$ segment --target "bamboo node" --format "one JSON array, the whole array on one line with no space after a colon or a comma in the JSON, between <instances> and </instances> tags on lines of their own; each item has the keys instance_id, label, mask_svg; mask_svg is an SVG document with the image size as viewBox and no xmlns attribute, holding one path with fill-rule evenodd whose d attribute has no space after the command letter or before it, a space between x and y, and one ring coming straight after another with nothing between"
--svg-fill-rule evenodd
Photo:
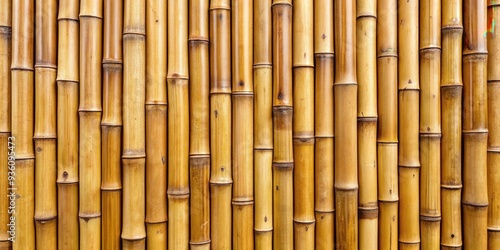
<instances>
[{"instance_id":1,"label":"bamboo node","mask_svg":"<svg viewBox=\"0 0 500 250\"><path fill-rule=\"evenodd\" d=\"M192 245L196 246L209 245L211 242L211 240L207 240L205 241L196 242L190 241L189 244Z\"/></svg>"},{"instance_id":2,"label":"bamboo node","mask_svg":"<svg viewBox=\"0 0 500 250\"><path fill-rule=\"evenodd\" d=\"M420 220L428 222L437 222L441 221L441 216L432 216L424 215L420 215Z\"/></svg>"}]
</instances>

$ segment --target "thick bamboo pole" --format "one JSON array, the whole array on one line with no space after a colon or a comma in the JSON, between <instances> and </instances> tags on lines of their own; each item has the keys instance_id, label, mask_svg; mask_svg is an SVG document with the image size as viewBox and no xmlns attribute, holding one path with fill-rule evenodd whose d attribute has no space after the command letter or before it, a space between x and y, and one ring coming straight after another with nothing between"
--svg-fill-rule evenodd
<instances>
[{"instance_id":1,"label":"thick bamboo pole","mask_svg":"<svg viewBox=\"0 0 500 250\"><path fill-rule=\"evenodd\" d=\"M189 133L190 129L189 116L189 86L188 41L188 1L180 1L170 0L167 2L168 34L168 65L167 78L168 124L168 167L168 203L168 248L171 249L188 249L189 245L189 175Z\"/></svg>"},{"instance_id":2,"label":"thick bamboo pole","mask_svg":"<svg viewBox=\"0 0 500 250\"><path fill-rule=\"evenodd\" d=\"M167 249L168 230L167 189L167 88L166 80L167 68L167 4L165 1L151 0L146 0L146 95L145 99L146 145L146 213L145 217L147 237L146 239L148 249Z\"/></svg>"},{"instance_id":3,"label":"thick bamboo pole","mask_svg":"<svg viewBox=\"0 0 500 250\"><path fill-rule=\"evenodd\" d=\"M254 184L255 213L254 216L255 245L255 249L260 250L272 249L273 220L272 201L272 166L273 144L272 98L272 23L271 8L272 0L254 0L253 13L253 19L254 33L253 37L254 51L253 59L254 63L253 69L254 89Z\"/></svg>"},{"instance_id":4,"label":"thick bamboo pole","mask_svg":"<svg viewBox=\"0 0 500 250\"><path fill-rule=\"evenodd\" d=\"M357 50L362 51L356 55L358 82L358 109L357 113L358 119L358 161L359 183L359 249L377 249L378 243L378 206L377 183L377 58L376 45L377 1L359 0L356 2L357 8L357 21L356 38Z\"/></svg>"},{"instance_id":5,"label":"thick bamboo pole","mask_svg":"<svg viewBox=\"0 0 500 250\"><path fill-rule=\"evenodd\" d=\"M485 33L487 29L486 0L473 1L467 0L463 4L464 16L464 33L465 37L463 51L463 81L464 85L462 134L463 138L463 165L464 187L462 200L463 210L464 249L487 249L487 218L488 206L487 163L488 120L487 91L487 39Z\"/></svg>"},{"instance_id":6,"label":"thick bamboo pole","mask_svg":"<svg viewBox=\"0 0 500 250\"><path fill-rule=\"evenodd\" d=\"M58 17L58 54L57 89L57 153L58 221L58 228L64 228L64 230L58 230L58 249L78 249L79 245L79 234L78 205L79 200L78 191L79 172L78 165L79 140L78 125L79 85L79 0L59 2Z\"/></svg>"},{"instance_id":7,"label":"thick bamboo pole","mask_svg":"<svg viewBox=\"0 0 500 250\"><path fill-rule=\"evenodd\" d=\"M335 155L343 157L335 157L335 205L337 217L336 218L336 245L341 249L358 249L358 171L357 166L358 162L357 137L357 95L356 60L356 5L354 1L346 0L334 2L335 20L335 52L336 56L335 65L334 99L335 103Z\"/></svg>"},{"instance_id":8,"label":"thick bamboo pole","mask_svg":"<svg viewBox=\"0 0 500 250\"><path fill-rule=\"evenodd\" d=\"M333 1L323 0L314 0L314 42L315 64L315 107L314 111L315 139L315 216L316 224L315 231L316 235L315 245L316 249L333 249L335 235L334 230L335 226L334 217L334 129L334 104L333 93L334 71L334 33L333 16Z\"/></svg>"},{"instance_id":9,"label":"thick bamboo pole","mask_svg":"<svg viewBox=\"0 0 500 250\"><path fill-rule=\"evenodd\" d=\"M441 115L442 133L441 156L441 203L442 211L441 244L442 248L447 249L458 248L462 246L462 221L461 210L462 176L462 62L462 35L463 31L462 20L462 0L444 0L442 3L442 15L441 19L442 33L442 61L444 62L441 67Z\"/></svg>"},{"instance_id":10,"label":"thick bamboo pole","mask_svg":"<svg viewBox=\"0 0 500 250\"><path fill-rule=\"evenodd\" d=\"M440 151L441 141L441 99L440 95L441 61L441 1L423 1L420 5L420 40L419 44L420 48L420 81L421 85L420 100L420 159L421 163L420 184L420 221L421 249L438 249L440 245L441 201L440 185L441 179L441 155Z\"/></svg>"},{"instance_id":11,"label":"thick bamboo pole","mask_svg":"<svg viewBox=\"0 0 500 250\"><path fill-rule=\"evenodd\" d=\"M398 0L398 28L399 64L398 68L399 82L399 103L398 107L399 115L399 155L398 159L399 173L399 246L402 249L420 249L419 202L419 173L420 169L419 148L419 98L420 94L419 75L419 4L417 0Z\"/></svg>"},{"instance_id":12,"label":"thick bamboo pole","mask_svg":"<svg viewBox=\"0 0 500 250\"><path fill-rule=\"evenodd\" d=\"M314 249L315 243L315 224L314 201L314 149L315 145L314 132L314 39L313 13L314 9L312 0L300 1L295 0L293 3L293 14L292 18L293 22L292 38L293 42L293 94L294 103L293 116L293 134L294 168L293 178L294 186L294 247L300 249Z\"/></svg>"},{"instance_id":13,"label":"thick bamboo pole","mask_svg":"<svg viewBox=\"0 0 500 250\"><path fill-rule=\"evenodd\" d=\"M15 138L15 184L11 185L16 196L15 220L16 226L16 237L13 245L13 249L35 249L35 228L33 219L34 215L34 177L35 157L33 145L33 141L34 115L33 111L34 97L34 31L35 15L34 17L35 6L34 1L30 0L12 1L12 52L11 71L12 91L11 95L12 101L11 120L12 124L11 136Z\"/></svg>"},{"instance_id":14,"label":"thick bamboo pole","mask_svg":"<svg viewBox=\"0 0 500 250\"><path fill-rule=\"evenodd\" d=\"M121 147L122 125L122 76L123 66L122 57L123 1L118 1L104 0L104 21L103 56L102 66L103 76L103 115L101 123L102 135L102 177L101 184L102 206L102 248L107 249L120 249L121 243L121 206L122 185L121 178Z\"/></svg>"},{"instance_id":15,"label":"thick bamboo pole","mask_svg":"<svg viewBox=\"0 0 500 250\"><path fill-rule=\"evenodd\" d=\"M88 0L81 1L80 16L80 79L79 128L80 135L79 139L79 170L80 184L79 189L80 245L80 249L100 249L101 245L101 197L100 193L101 177L101 128L100 128L102 105L101 96L101 70L102 48L102 19L103 5L101 0L95 1Z\"/></svg>"}]
</instances>

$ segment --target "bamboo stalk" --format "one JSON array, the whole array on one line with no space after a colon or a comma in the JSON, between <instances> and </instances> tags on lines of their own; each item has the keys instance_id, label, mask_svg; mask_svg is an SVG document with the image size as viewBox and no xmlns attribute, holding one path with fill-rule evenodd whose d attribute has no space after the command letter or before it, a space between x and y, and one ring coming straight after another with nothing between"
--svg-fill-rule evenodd
<instances>
[{"instance_id":1,"label":"bamboo stalk","mask_svg":"<svg viewBox=\"0 0 500 250\"><path fill-rule=\"evenodd\" d=\"M271 7L272 0L255 0L253 8L254 44L254 64L253 68L254 88L254 176L255 222L254 220L255 242L255 249L260 250L272 249L273 226L272 179L273 135L272 106L272 25Z\"/></svg>"},{"instance_id":2,"label":"bamboo stalk","mask_svg":"<svg viewBox=\"0 0 500 250\"><path fill-rule=\"evenodd\" d=\"M168 199L168 241L168 249L188 249L189 245L189 196L189 133L190 129L189 118L189 80L188 35L188 1L178 1L170 0L167 2L168 34L168 45L167 100L169 104L168 115L168 167L168 185L167 189Z\"/></svg>"},{"instance_id":3,"label":"bamboo stalk","mask_svg":"<svg viewBox=\"0 0 500 250\"><path fill-rule=\"evenodd\" d=\"M102 105L101 100L101 77L102 41L102 1L82 1L80 11L80 82L79 127L80 136L79 139L79 168L80 184L79 189L80 245L80 249L100 249L101 243L101 197L100 193L101 177L101 128L100 128Z\"/></svg>"},{"instance_id":4,"label":"bamboo stalk","mask_svg":"<svg viewBox=\"0 0 500 250\"><path fill-rule=\"evenodd\" d=\"M34 45L34 24L35 20L34 11L34 1L25 0L27 1L12 1L12 52L11 71L12 91L12 106L11 117L12 127L11 134L15 139L16 146L15 151L15 167L16 181L12 188L15 188L16 202L15 214L16 232L22 232L22 234L16 234L15 242L13 244L13 249L35 249L35 230L33 218L34 214L34 177L35 158L33 144L33 127L34 115L33 110L34 98Z\"/></svg>"},{"instance_id":5,"label":"bamboo stalk","mask_svg":"<svg viewBox=\"0 0 500 250\"><path fill-rule=\"evenodd\" d=\"M487 249L487 214L488 210L487 157L488 123L487 90L487 39L484 33L487 29L486 0L474 1L465 0L464 5L464 29L465 41L463 49L463 79L464 83L463 114L463 140L464 144L463 151L463 165L464 187L462 200L463 210L464 249Z\"/></svg>"},{"instance_id":6,"label":"bamboo stalk","mask_svg":"<svg viewBox=\"0 0 500 250\"><path fill-rule=\"evenodd\" d=\"M441 161L441 203L442 211L441 244L442 248L458 248L462 246L462 224L461 207L462 185L462 138L461 134L462 128L462 35L463 31L462 20L462 0L447 0L442 2L442 61L444 62L441 67L441 110L442 114L441 118L442 128Z\"/></svg>"},{"instance_id":7,"label":"bamboo stalk","mask_svg":"<svg viewBox=\"0 0 500 250\"><path fill-rule=\"evenodd\" d=\"M79 172L78 165L79 140L78 125L79 81L79 20L78 16L79 12L79 0L61 1L59 5L58 16L58 60L57 83L57 184L58 199L57 201L58 207L58 228L65 228L65 230L58 230L58 249L78 249L79 245L79 235L78 204L79 200L78 191Z\"/></svg>"},{"instance_id":8,"label":"bamboo stalk","mask_svg":"<svg viewBox=\"0 0 500 250\"><path fill-rule=\"evenodd\" d=\"M419 147L419 101L420 97L419 68L419 5L418 1L412 0L408 1L398 0L398 12L399 72L399 103L398 107L399 113L399 155L398 159L399 173L399 243L400 249L420 249L419 203L419 178L420 170Z\"/></svg>"},{"instance_id":9,"label":"bamboo stalk","mask_svg":"<svg viewBox=\"0 0 500 250\"><path fill-rule=\"evenodd\" d=\"M358 110L357 114L358 118L358 153L359 191L359 249L376 249L378 244L378 208L377 179L377 62L376 41L377 1L357 0L357 28L356 37L357 48L364 53L356 53L356 64L359 85L358 92Z\"/></svg>"}]
</instances>

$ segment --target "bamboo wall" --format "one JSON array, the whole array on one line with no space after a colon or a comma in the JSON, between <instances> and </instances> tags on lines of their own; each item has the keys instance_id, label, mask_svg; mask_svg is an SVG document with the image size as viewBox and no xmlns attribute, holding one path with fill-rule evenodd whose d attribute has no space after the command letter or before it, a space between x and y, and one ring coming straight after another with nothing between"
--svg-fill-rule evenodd
<instances>
[{"instance_id":1,"label":"bamboo wall","mask_svg":"<svg viewBox=\"0 0 500 250\"><path fill-rule=\"evenodd\" d=\"M358 249L500 249L500 19L500 3L492 0L58 0L0 0L0 250L18 249Z\"/></svg>"}]
</instances>

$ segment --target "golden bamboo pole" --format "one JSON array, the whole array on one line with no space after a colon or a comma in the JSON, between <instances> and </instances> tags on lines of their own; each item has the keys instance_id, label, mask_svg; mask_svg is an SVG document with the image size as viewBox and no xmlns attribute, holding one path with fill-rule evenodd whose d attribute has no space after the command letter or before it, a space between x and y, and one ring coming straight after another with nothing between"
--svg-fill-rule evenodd
<instances>
[{"instance_id":1,"label":"golden bamboo pole","mask_svg":"<svg viewBox=\"0 0 500 250\"><path fill-rule=\"evenodd\" d=\"M253 23L254 29L253 42L254 46L253 50L254 54L253 56L254 102L254 193L255 205L254 224L255 250L272 250L273 221L272 200L272 172L273 138L272 103L272 23L271 8L272 0L254 0L253 13Z\"/></svg>"},{"instance_id":2,"label":"golden bamboo pole","mask_svg":"<svg viewBox=\"0 0 500 250\"><path fill-rule=\"evenodd\" d=\"M333 92L334 72L334 33L333 16L333 1L323 0L314 0L314 38L315 68L315 107L314 111L315 139L315 207L316 235L315 245L316 249L333 249L335 234L334 230L335 226L334 218L335 214L334 209L334 104Z\"/></svg>"},{"instance_id":3,"label":"golden bamboo pole","mask_svg":"<svg viewBox=\"0 0 500 250\"><path fill-rule=\"evenodd\" d=\"M102 248L107 249L120 249L121 245L121 224L122 210L121 197L122 193L121 170L121 147L122 125L122 73L123 69L122 54L123 8L123 1L104 0L104 21L103 56L102 66L103 78L103 116L101 121L102 137L102 177L101 184L102 206Z\"/></svg>"},{"instance_id":4,"label":"golden bamboo pole","mask_svg":"<svg viewBox=\"0 0 500 250\"><path fill-rule=\"evenodd\" d=\"M79 94L79 6L79 0L73 0L71 1L60 1L58 12L58 54L57 89L57 160L58 224L58 228L64 228L64 230L58 230L58 249L79 249L79 232L78 207L79 197L78 193L79 169L78 155L79 151L78 116Z\"/></svg>"},{"instance_id":5,"label":"golden bamboo pole","mask_svg":"<svg viewBox=\"0 0 500 250\"><path fill-rule=\"evenodd\" d=\"M170 0L167 2L168 34L168 46L167 99L169 104L168 115L168 167L168 186L167 190L168 194L168 249L188 249L189 245L189 143L189 133L190 129L189 118L189 80L188 35L188 1L182 1Z\"/></svg>"},{"instance_id":6,"label":"golden bamboo pole","mask_svg":"<svg viewBox=\"0 0 500 250\"><path fill-rule=\"evenodd\" d=\"M462 203L463 207L463 217L464 249L487 249L487 218L488 206L487 163L488 120L487 91L487 39L485 33L487 29L486 0L473 1L467 0L463 3L464 17L464 26L463 67L463 82L464 86L462 135L464 144L463 151L463 174L464 178Z\"/></svg>"},{"instance_id":7,"label":"golden bamboo pole","mask_svg":"<svg viewBox=\"0 0 500 250\"><path fill-rule=\"evenodd\" d=\"M233 193L232 199L233 211L233 221L232 225L233 235L233 243L234 249L254 249L253 219L254 217L254 194L253 187L254 181L253 166L254 162L253 155L254 140L253 127L254 102L253 85L253 0L234 0L231 2L232 12L231 18L232 22L232 48L236 48L232 54L232 101L233 105L232 114L232 137Z\"/></svg>"},{"instance_id":8,"label":"golden bamboo pole","mask_svg":"<svg viewBox=\"0 0 500 250\"><path fill-rule=\"evenodd\" d=\"M462 223L461 208L462 186L462 90L462 35L463 31L462 20L462 0L446 0L442 2L442 14L441 18L442 34L442 61L444 62L441 67L441 115L442 133L441 156L441 200L442 214L441 237L441 245L443 249L454 249L462 247Z\"/></svg>"},{"instance_id":9,"label":"golden bamboo pole","mask_svg":"<svg viewBox=\"0 0 500 250\"><path fill-rule=\"evenodd\" d=\"M358 123L357 133L358 139L358 161L359 183L359 249L377 249L378 243L378 205L377 182L377 58L376 45L377 1L359 0L356 2L357 10L357 20L356 39L357 49L363 53L356 53L356 65L358 80L358 111L357 109Z\"/></svg>"},{"instance_id":10,"label":"golden bamboo pole","mask_svg":"<svg viewBox=\"0 0 500 250\"><path fill-rule=\"evenodd\" d=\"M79 170L80 184L79 189L80 245L80 249L100 249L101 245L101 197L100 193L101 177L101 130L100 126L102 109L101 92L102 27L102 19L103 5L101 0L95 1L91 0L81 1L80 16L80 77L79 130L80 134L79 139Z\"/></svg>"},{"instance_id":11,"label":"golden bamboo pole","mask_svg":"<svg viewBox=\"0 0 500 250\"><path fill-rule=\"evenodd\" d=\"M30 0L12 1L12 47L11 78L12 84L11 136L15 138L15 184L11 185L16 196L15 213L16 235L13 245L13 249L35 249L34 204L35 157L33 145L34 112L33 114L34 94L34 31L35 15L34 17L35 6L34 1Z\"/></svg>"}]
</instances>

